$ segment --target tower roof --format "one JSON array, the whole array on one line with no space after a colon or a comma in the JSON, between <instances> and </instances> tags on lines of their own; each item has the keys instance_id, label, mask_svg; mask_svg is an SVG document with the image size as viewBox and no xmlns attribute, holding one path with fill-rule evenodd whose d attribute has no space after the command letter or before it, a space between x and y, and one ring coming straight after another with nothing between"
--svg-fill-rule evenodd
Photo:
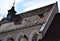
<instances>
[{"instance_id":1,"label":"tower roof","mask_svg":"<svg viewBox=\"0 0 60 41\"><path fill-rule=\"evenodd\" d=\"M54 4L50 4L50 5L40 8L31 11L25 12L21 14L18 14L21 18L24 18L22 19L23 20L22 23L18 25L17 24L15 25L13 20L13 23L7 23L7 24L3 24L0 26L1 29L0 29L0 33L2 33L2 32L12 31L17 29L21 29L22 28L23 29L23 28L28 28L29 27L35 26L38 25L38 24L35 24L36 21L38 21L39 25L43 26L43 25L41 25L41 23L40 22L44 23L43 22L46 22L46 21L48 22L47 20L53 20L51 18L53 18L58 11L57 4L55 3ZM41 18L38 16L39 14L44 14L44 17L43 18ZM6 29L2 29L2 26L3 28L7 28L7 30ZM25 22L27 20L28 23L26 24L26 22ZM12 25L12 27L9 26L9 25ZM21 21L19 20L19 22L17 21L19 23ZM4 26L8 25L7 27ZM49 21L49 23L52 23ZM12 8L14 8L14 6ZM53 13L54 15L52 15ZM30 18L31 20L29 20ZM25 19L27 19L25 20ZM47 25L47 23L46 24ZM29 25L29 24L31 24ZM15 26L17 26L15 27ZM16 28L16 27L18 27ZM41 28L43 28L41 27ZM12 10L12 9L11 9ZM14 10L14 9L13 9ZM4 22L4 21L3 21ZM13 24L13 25L12 24ZM26 26L27 25L27 26ZM8 26L9 26L9 27ZM14 27L13 27L14 26ZM40 27L40 26L39 27ZM10 29L11 28L11 29Z\"/></svg>"},{"instance_id":2,"label":"tower roof","mask_svg":"<svg viewBox=\"0 0 60 41\"><path fill-rule=\"evenodd\" d=\"M15 13L16 13L14 5L13 5L11 9L9 10L8 11L8 12L13 11Z\"/></svg>"},{"instance_id":3,"label":"tower roof","mask_svg":"<svg viewBox=\"0 0 60 41\"><path fill-rule=\"evenodd\" d=\"M14 0L13 5L9 11L8 9L8 12L13 11L15 13L16 13L14 5L15 5L15 0Z\"/></svg>"}]
</instances>

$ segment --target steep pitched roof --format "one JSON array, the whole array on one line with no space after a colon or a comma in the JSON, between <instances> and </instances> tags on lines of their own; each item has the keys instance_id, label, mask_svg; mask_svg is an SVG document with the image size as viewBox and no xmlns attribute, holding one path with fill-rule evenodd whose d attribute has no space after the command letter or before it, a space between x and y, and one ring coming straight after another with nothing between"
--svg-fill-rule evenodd
<instances>
[{"instance_id":1,"label":"steep pitched roof","mask_svg":"<svg viewBox=\"0 0 60 41\"><path fill-rule=\"evenodd\" d=\"M55 3L51 4L40 8L37 8L33 10L25 12L18 14L16 15L20 15L22 18L29 17L40 14L43 14L49 11L50 11L50 10L53 6Z\"/></svg>"},{"instance_id":2,"label":"steep pitched roof","mask_svg":"<svg viewBox=\"0 0 60 41\"><path fill-rule=\"evenodd\" d=\"M44 23L42 22L46 22L47 21L46 25L47 23L51 23L51 22L52 21L54 16L55 16L55 15L58 11L57 4L55 3L41 8L40 8L30 11L19 14L16 16L20 15L19 16L24 19L22 19L23 21L22 22L24 23L17 25L14 24L14 22L1 25L0 28L0 33L5 32L11 31L19 29L23 28L21 29L31 27L33 26L33 27L37 25L39 25L44 26L40 24L42 23L41 22ZM44 14L44 17L42 18L41 19L38 15L40 14ZM31 20L31 22L27 21L29 22L25 22L24 18L29 20L30 18ZM36 21L39 21L37 23L39 24L35 24ZM50 20L52 20L51 21L48 21ZM49 19L51 18L52 18L52 19ZM55 10L55 8L56 8L56 9ZM49 25L50 25L51 24L49 24ZM10 28L10 26L11 26L11 27ZM41 27L41 28L42 28L43 27ZM45 28L46 27L44 27L44 28Z\"/></svg>"},{"instance_id":3,"label":"steep pitched roof","mask_svg":"<svg viewBox=\"0 0 60 41\"><path fill-rule=\"evenodd\" d=\"M53 6L55 3L51 4L40 8L37 8L33 10L21 13L16 15L18 17L18 16L22 18L25 18L30 17L36 15L43 14L50 11L50 10ZM10 22L5 22L5 20L8 21L6 18L4 19L3 20L0 24L3 24L8 23ZM14 19L11 21L16 22L14 20L15 18L14 16ZM20 23L19 21L18 25ZM16 19L18 20L18 18ZM20 19L20 21L21 21L21 20ZM4 22L6 23L3 23Z\"/></svg>"}]
</instances>

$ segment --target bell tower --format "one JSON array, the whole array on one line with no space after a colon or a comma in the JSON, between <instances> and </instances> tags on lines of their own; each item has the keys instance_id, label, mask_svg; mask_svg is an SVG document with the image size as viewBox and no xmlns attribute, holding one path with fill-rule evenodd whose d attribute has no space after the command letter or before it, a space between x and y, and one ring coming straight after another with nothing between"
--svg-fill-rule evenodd
<instances>
[{"instance_id":1,"label":"bell tower","mask_svg":"<svg viewBox=\"0 0 60 41\"><path fill-rule=\"evenodd\" d=\"M14 8L15 3L15 0L14 0L13 5L9 11L8 9L7 20L9 21L13 20L15 15L16 15L15 6Z\"/></svg>"}]
</instances>

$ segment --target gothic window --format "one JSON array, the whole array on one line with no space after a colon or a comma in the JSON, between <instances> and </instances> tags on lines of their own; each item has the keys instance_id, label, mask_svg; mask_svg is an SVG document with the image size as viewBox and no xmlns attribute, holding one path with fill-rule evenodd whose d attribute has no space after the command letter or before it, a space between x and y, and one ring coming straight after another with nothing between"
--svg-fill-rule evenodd
<instances>
[{"instance_id":1,"label":"gothic window","mask_svg":"<svg viewBox=\"0 0 60 41\"><path fill-rule=\"evenodd\" d=\"M41 18L45 17L44 16L44 14L39 14L38 16Z\"/></svg>"},{"instance_id":2,"label":"gothic window","mask_svg":"<svg viewBox=\"0 0 60 41\"><path fill-rule=\"evenodd\" d=\"M22 33L19 33L16 38L16 41L28 41L28 40L27 36Z\"/></svg>"},{"instance_id":3,"label":"gothic window","mask_svg":"<svg viewBox=\"0 0 60 41\"><path fill-rule=\"evenodd\" d=\"M39 35L35 34L32 39L32 41L37 41L38 37L38 36Z\"/></svg>"},{"instance_id":4,"label":"gothic window","mask_svg":"<svg viewBox=\"0 0 60 41\"><path fill-rule=\"evenodd\" d=\"M14 39L12 38L8 38L7 41L14 41Z\"/></svg>"},{"instance_id":5,"label":"gothic window","mask_svg":"<svg viewBox=\"0 0 60 41\"><path fill-rule=\"evenodd\" d=\"M24 37L23 37L18 41L26 41L28 40Z\"/></svg>"},{"instance_id":6,"label":"gothic window","mask_svg":"<svg viewBox=\"0 0 60 41\"><path fill-rule=\"evenodd\" d=\"M25 35L22 37L20 37L19 41L28 41L26 36Z\"/></svg>"}]
</instances>

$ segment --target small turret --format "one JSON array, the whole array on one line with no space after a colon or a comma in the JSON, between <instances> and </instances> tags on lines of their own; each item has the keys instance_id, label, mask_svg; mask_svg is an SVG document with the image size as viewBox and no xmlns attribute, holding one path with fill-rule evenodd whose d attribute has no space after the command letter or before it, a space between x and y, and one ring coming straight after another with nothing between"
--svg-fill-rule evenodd
<instances>
[{"instance_id":1,"label":"small turret","mask_svg":"<svg viewBox=\"0 0 60 41\"><path fill-rule=\"evenodd\" d=\"M15 5L15 0L12 7L9 11L8 9L7 20L10 21L13 19L14 19L14 17L16 13L14 5Z\"/></svg>"}]
</instances>

